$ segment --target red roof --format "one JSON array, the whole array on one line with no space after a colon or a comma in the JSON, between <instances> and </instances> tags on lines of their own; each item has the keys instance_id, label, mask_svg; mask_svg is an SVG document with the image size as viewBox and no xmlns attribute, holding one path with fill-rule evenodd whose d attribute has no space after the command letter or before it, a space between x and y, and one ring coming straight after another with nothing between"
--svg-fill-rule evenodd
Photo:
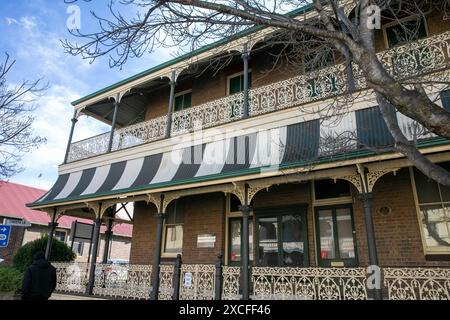
<instances>
[{"instance_id":1,"label":"red roof","mask_svg":"<svg viewBox=\"0 0 450 320\"><path fill-rule=\"evenodd\" d=\"M0 216L24 219L29 222L35 224L47 225L50 221L50 217L44 212L28 208L25 204L33 202L48 191L36 188L19 184L0 180ZM58 221L58 227L70 229L72 222L76 220L82 222L92 224L93 220L79 218L68 216L61 216ZM118 235L131 236L133 227L131 224L123 223L114 225L113 232ZM101 230L102 234L105 231L106 227L102 226Z\"/></svg>"}]
</instances>

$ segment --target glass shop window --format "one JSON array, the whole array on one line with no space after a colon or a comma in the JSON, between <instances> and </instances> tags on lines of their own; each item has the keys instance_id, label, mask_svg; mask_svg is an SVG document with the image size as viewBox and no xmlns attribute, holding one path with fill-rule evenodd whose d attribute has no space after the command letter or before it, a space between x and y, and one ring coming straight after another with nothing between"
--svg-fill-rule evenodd
<instances>
[{"instance_id":1,"label":"glass shop window","mask_svg":"<svg viewBox=\"0 0 450 320\"><path fill-rule=\"evenodd\" d=\"M229 254L228 260L230 265L239 265L241 261L241 245L242 223L242 217L238 217L234 218L229 218L229 245L228 256ZM253 221L250 217L249 222L249 260L253 262Z\"/></svg>"},{"instance_id":2,"label":"glass shop window","mask_svg":"<svg viewBox=\"0 0 450 320\"><path fill-rule=\"evenodd\" d=\"M57 239L62 242L65 242L66 238L66 232L64 231L56 230L54 236L55 239Z\"/></svg>"}]
</instances>

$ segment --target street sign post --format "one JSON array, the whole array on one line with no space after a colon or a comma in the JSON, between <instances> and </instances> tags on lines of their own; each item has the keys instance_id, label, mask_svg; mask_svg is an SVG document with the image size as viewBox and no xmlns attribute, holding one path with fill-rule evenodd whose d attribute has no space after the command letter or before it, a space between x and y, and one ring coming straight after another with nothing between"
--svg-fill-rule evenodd
<instances>
[{"instance_id":1,"label":"street sign post","mask_svg":"<svg viewBox=\"0 0 450 320\"><path fill-rule=\"evenodd\" d=\"M0 225L0 247L7 247L9 240L11 227L8 225Z\"/></svg>"}]
</instances>

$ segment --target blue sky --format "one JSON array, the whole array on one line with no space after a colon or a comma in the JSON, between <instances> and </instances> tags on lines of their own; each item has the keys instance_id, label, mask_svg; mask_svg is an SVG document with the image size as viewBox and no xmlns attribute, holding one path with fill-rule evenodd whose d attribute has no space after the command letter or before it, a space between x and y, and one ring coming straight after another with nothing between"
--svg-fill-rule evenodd
<instances>
[{"instance_id":1,"label":"blue sky","mask_svg":"<svg viewBox=\"0 0 450 320\"><path fill-rule=\"evenodd\" d=\"M46 189L51 188L57 177L57 166L62 162L68 137L73 109L70 102L120 80L165 61L173 57L169 51L161 49L137 59L130 60L121 70L117 68L109 69L107 56L97 60L92 64L80 57L75 57L65 54L59 39L71 38L66 27L66 22L69 17L67 10L70 4L65 4L63 0L20 0L10 1L0 0L0 55L7 51L16 62L7 79L11 85L17 84L24 80L34 80L42 77L51 87L36 102L38 107L35 113L36 118L33 129L36 134L47 138L47 143L23 157L22 164L25 170L9 180L12 181ZM95 27L94 21L90 16L90 9L99 14L108 15L107 4L109 0L97 0L90 2L78 1L81 13L81 32L89 31ZM108 131L108 127L93 119L83 116L77 124L74 137L74 141Z\"/></svg>"}]
</instances>

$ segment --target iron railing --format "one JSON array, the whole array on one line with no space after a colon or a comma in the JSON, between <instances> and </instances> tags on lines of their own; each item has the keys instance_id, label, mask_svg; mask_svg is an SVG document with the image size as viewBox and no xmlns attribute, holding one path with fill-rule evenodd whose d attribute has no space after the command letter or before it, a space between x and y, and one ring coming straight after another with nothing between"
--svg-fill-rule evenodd
<instances>
[{"instance_id":1,"label":"iron railing","mask_svg":"<svg viewBox=\"0 0 450 320\"><path fill-rule=\"evenodd\" d=\"M373 288L368 286L378 282L384 293L384 299L393 300L450 300L450 268L418 267L391 267L381 268L380 279L374 282L369 279L365 268L276 267L251 267L251 300L362 300L371 299L370 293ZM241 268L233 266L221 266L221 260L215 264L160 264L159 289L158 300L178 299L183 300L210 300L214 299L237 300L242 298L241 277ZM150 299L152 265L118 265L96 264L93 294L100 296L118 299ZM88 263L51 263L57 268L57 283L56 290L61 293L85 294L88 280Z\"/></svg>"},{"instance_id":2,"label":"iron railing","mask_svg":"<svg viewBox=\"0 0 450 320\"><path fill-rule=\"evenodd\" d=\"M344 94L349 92L348 83L344 64L339 64L266 85L254 88L249 90L249 115L254 116L292 107L298 106ZM394 47L376 54L379 60L393 77L400 80L412 78L450 68L450 30L443 33L403 45ZM171 120L171 137L194 131L199 128L207 128L239 120L243 117L243 93L238 93L186 109L172 113ZM165 138L167 116L163 116L115 130L112 150L119 150ZM71 162L105 153L107 152L109 133L105 133L87 139L72 143L69 152L67 161ZM357 66L352 65L356 91L367 89L367 83L361 71Z\"/></svg>"}]
</instances>

